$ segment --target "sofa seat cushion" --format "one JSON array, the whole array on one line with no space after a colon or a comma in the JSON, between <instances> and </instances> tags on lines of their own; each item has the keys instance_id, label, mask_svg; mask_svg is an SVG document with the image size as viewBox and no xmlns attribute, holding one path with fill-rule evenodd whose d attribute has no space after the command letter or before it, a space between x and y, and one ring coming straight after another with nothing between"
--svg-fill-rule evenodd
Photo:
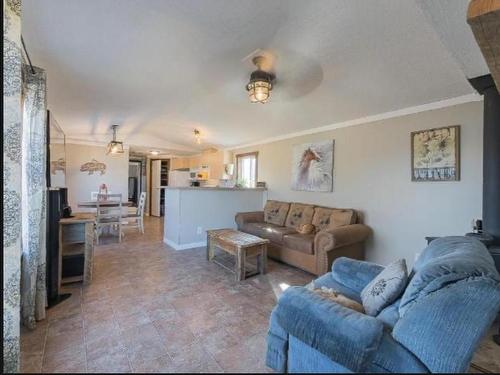
<instances>
[{"instance_id":1,"label":"sofa seat cushion","mask_svg":"<svg viewBox=\"0 0 500 375\"><path fill-rule=\"evenodd\" d=\"M264 220L266 223L273 224L280 226L284 226L290 206L290 204L286 202L275 201L273 200L268 200L264 208Z\"/></svg>"},{"instance_id":2,"label":"sofa seat cushion","mask_svg":"<svg viewBox=\"0 0 500 375\"><path fill-rule=\"evenodd\" d=\"M298 251L307 254L314 254L314 242L315 234L304 234L296 233L294 234L288 234L283 237L283 242L284 246L290 249Z\"/></svg>"},{"instance_id":3,"label":"sofa seat cushion","mask_svg":"<svg viewBox=\"0 0 500 375\"><path fill-rule=\"evenodd\" d=\"M400 318L399 313L399 307L401 300L400 298L393 303L386 307L377 315L377 319L381 320L384 324L392 330L399 319Z\"/></svg>"},{"instance_id":4,"label":"sofa seat cushion","mask_svg":"<svg viewBox=\"0 0 500 375\"><path fill-rule=\"evenodd\" d=\"M312 221L314 213L314 206L296 203L292 203L290 207L286 221L285 226L293 228L296 228L304 224L312 224Z\"/></svg>"},{"instance_id":5,"label":"sofa seat cushion","mask_svg":"<svg viewBox=\"0 0 500 375\"><path fill-rule=\"evenodd\" d=\"M280 244L283 244L283 239L284 235L296 233L294 229L267 223L256 222L254 223L246 223L242 229L243 231L257 236L263 238L268 239L273 242Z\"/></svg>"}]
</instances>

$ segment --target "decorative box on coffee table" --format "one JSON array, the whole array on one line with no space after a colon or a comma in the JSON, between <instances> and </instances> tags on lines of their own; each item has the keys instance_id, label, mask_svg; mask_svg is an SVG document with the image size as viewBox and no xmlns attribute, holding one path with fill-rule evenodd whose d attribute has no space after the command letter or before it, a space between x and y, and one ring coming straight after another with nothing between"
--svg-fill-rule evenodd
<instances>
[{"instance_id":1,"label":"decorative box on coffee table","mask_svg":"<svg viewBox=\"0 0 500 375\"><path fill-rule=\"evenodd\" d=\"M236 280L239 281L243 280L247 277L254 275L258 273L265 274L267 266L267 245L270 241L256 236L238 231L234 229L207 230L207 260L214 262L236 274ZM215 256L215 249L216 247L235 257L235 263L233 267L229 265ZM257 259L256 267L252 268L247 260L255 256Z\"/></svg>"}]
</instances>

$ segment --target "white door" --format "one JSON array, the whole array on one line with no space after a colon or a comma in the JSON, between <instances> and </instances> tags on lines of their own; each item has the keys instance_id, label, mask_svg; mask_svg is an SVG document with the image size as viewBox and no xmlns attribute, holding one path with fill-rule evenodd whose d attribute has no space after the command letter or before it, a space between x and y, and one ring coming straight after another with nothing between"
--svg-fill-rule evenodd
<instances>
[{"instance_id":1,"label":"white door","mask_svg":"<svg viewBox=\"0 0 500 375\"><path fill-rule=\"evenodd\" d=\"M151 215L154 216L160 216L160 195L161 189L153 187L152 189L151 204Z\"/></svg>"},{"instance_id":2,"label":"white door","mask_svg":"<svg viewBox=\"0 0 500 375\"><path fill-rule=\"evenodd\" d=\"M160 187L161 183L161 160L153 160L152 163L152 186L153 188Z\"/></svg>"}]
</instances>

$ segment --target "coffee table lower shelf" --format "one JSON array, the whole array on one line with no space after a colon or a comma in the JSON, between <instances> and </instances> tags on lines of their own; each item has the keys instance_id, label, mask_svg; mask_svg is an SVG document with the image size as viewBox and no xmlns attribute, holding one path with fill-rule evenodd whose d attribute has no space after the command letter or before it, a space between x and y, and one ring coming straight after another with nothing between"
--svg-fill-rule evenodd
<instances>
[{"instance_id":1,"label":"coffee table lower shelf","mask_svg":"<svg viewBox=\"0 0 500 375\"><path fill-rule=\"evenodd\" d=\"M222 254L215 254L211 261L216 264L220 266L230 272L236 275L237 274L236 269L237 266L236 257L225 253ZM245 263L245 270L244 279L251 277L260 273L259 270L258 264L253 264L248 262L248 257Z\"/></svg>"},{"instance_id":2,"label":"coffee table lower shelf","mask_svg":"<svg viewBox=\"0 0 500 375\"><path fill-rule=\"evenodd\" d=\"M241 281L248 277L258 274L265 274L267 267L267 245L270 241L265 239L232 229L220 229L216 230L211 230L207 231L207 260L215 263L235 274L237 281ZM221 256L215 256L215 248L221 249L225 254ZM256 266L247 261L251 258L256 258ZM235 261L230 261L231 257Z\"/></svg>"}]
</instances>

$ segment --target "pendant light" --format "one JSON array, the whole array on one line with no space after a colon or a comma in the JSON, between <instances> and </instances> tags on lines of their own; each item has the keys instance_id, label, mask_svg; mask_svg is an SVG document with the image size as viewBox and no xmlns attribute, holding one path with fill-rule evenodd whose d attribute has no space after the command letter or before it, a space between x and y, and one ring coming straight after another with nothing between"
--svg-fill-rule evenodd
<instances>
[{"instance_id":1,"label":"pendant light","mask_svg":"<svg viewBox=\"0 0 500 375\"><path fill-rule=\"evenodd\" d=\"M107 148L106 154L117 155L122 154L124 153L123 142L119 141L116 140L116 129L117 129L119 125L112 125L111 127L113 131L113 140L108 143Z\"/></svg>"},{"instance_id":2,"label":"pendant light","mask_svg":"<svg viewBox=\"0 0 500 375\"><path fill-rule=\"evenodd\" d=\"M263 104L267 102L270 96L275 78L274 74L264 71L261 67L264 60L264 56L255 56L252 61L257 68L258 69L251 73L250 80L248 84L246 85L246 89L248 92L251 103L261 103Z\"/></svg>"},{"instance_id":3,"label":"pendant light","mask_svg":"<svg viewBox=\"0 0 500 375\"><path fill-rule=\"evenodd\" d=\"M194 128L194 133L195 139L197 144L201 144L201 135L199 130L195 129Z\"/></svg>"}]
</instances>

